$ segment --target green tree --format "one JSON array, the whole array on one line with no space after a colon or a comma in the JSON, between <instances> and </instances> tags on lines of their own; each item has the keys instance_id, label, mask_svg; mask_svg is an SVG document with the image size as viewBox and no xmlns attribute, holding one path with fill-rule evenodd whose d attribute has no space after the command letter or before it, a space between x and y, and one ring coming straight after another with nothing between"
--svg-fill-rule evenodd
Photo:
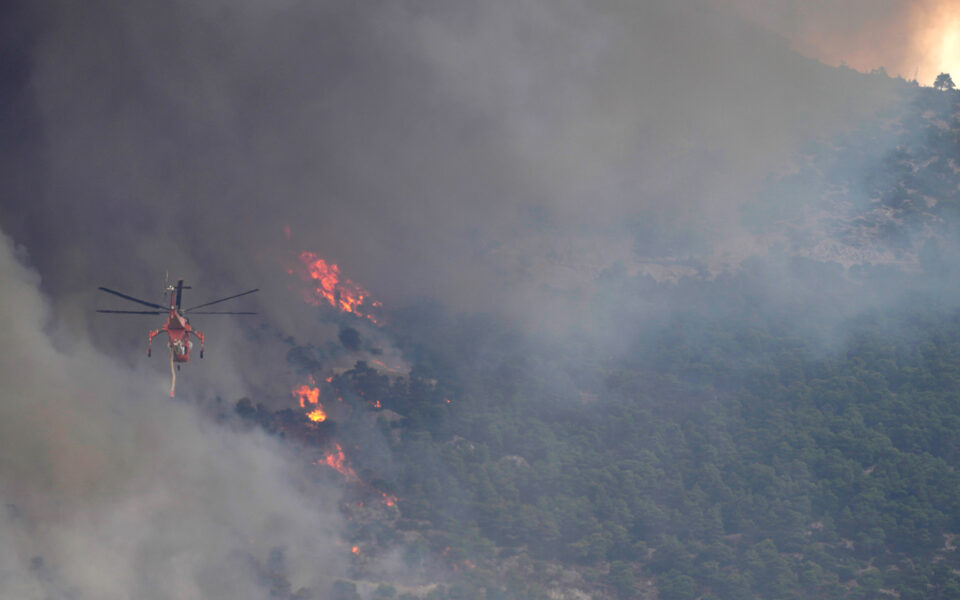
<instances>
[{"instance_id":1,"label":"green tree","mask_svg":"<svg viewBox=\"0 0 960 600\"><path fill-rule=\"evenodd\" d=\"M681 573L674 569L659 577L657 583L660 598L663 600L694 600L698 595L698 589L694 580L690 577Z\"/></svg>"},{"instance_id":2,"label":"green tree","mask_svg":"<svg viewBox=\"0 0 960 600\"><path fill-rule=\"evenodd\" d=\"M623 561L613 561L610 566L609 579L610 583L615 587L620 598L632 598L636 590L636 582L632 566L628 563Z\"/></svg>"}]
</instances>

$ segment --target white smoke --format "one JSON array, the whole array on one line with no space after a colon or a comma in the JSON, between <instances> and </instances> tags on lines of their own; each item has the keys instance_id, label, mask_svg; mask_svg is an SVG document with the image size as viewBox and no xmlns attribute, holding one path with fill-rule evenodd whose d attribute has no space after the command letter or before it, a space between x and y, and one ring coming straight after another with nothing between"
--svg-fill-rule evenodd
<instances>
[{"instance_id":1,"label":"white smoke","mask_svg":"<svg viewBox=\"0 0 960 600\"><path fill-rule=\"evenodd\" d=\"M19 261L7 236L0 237L0 327L5 332L0 350L0 521L0 596L19 599L264 598L266 585L258 565L280 552L286 557L284 570L293 588L321 586L337 569L336 529L338 521L331 497L309 481L298 480L303 467L274 441L257 432L238 432L214 423L186 403L165 398L166 380L155 375L125 369L79 340L68 351L56 348L50 336L56 330L46 298L38 291L39 277Z\"/></svg>"}]
</instances>

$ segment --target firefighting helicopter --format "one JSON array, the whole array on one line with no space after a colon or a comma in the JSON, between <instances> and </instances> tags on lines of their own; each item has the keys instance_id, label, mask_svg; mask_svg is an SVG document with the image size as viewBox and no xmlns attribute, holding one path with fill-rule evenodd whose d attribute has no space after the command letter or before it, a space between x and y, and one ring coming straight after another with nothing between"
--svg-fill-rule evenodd
<instances>
[{"instance_id":1,"label":"firefighting helicopter","mask_svg":"<svg viewBox=\"0 0 960 600\"><path fill-rule=\"evenodd\" d=\"M173 365L178 371L181 363L189 362L191 349L193 344L190 338L191 333L200 340L200 359L204 357L204 334L192 327L186 314L251 315L257 313L248 311L205 311L193 312L199 309L257 292L258 288L208 302L186 309L181 309L182 291L193 287L184 285L184 279L179 279L176 285L167 285L164 290L170 293L169 307L133 297L105 287L99 287L99 290L156 310L121 310L99 309L95 312L118 314L139 314L156 315L168 313L168 319L159 329L149 331L147 357L151 356L152 340L163 331L167 333L170 352L172 381L170 394L173 398L176 376Z\"/></svg>"}]
</instances>

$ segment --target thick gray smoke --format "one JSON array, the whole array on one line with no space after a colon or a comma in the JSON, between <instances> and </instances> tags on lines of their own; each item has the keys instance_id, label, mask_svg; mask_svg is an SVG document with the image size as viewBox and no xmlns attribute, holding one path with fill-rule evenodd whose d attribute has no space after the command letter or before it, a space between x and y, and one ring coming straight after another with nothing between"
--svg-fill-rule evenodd
<instances>
[{"instance_id":1,"label":"thick gray smoke","mask_svg":"<svg viewBox=\"0 0 960 600\"><path fill-rule=\"evenodd\" d=\"M789 157L799 144L869 115L889 97L882 81L846 77L791 52L786 42L723 12L694 2L522 2L291 3L231 2L84 3L22 8L17 85L10 90L20 136L4 141L11 165L3 209L5 229L30 249L50 291L89 304L95 282L146 295L167 270L212 290L254 284L269 289L264 301L274 317L287 313L281 260L295 249L309 249L341 264L345 272L392 305L427 296L464 309L502 309L526 316L547 290L576 288L587 275L633 256L637 228L655 222L662 238L686 237L679 254L738 236L737 209L772 171L789 168ZM289 223L294 241L287 246L281 231Z\"/></svg>"},{"instance_id":2,"label":"thick gray smoke","mask_svg":"<svg viewBox=\"0 0 960 600\"><path fill-rule=\"evenodd\" d=\"M5 236L0 244L0 325L5 333L0 353L0 377L3 387L0 409L0 532L0 588L4 597L28 599L93 598L264 598L271 583L262 574L279 551L290 559L283 574L296 587L323 587L338 570L336 542L338 521L331 494L296 476L303 468L273 441L255 433L236 433L214 425L185 403L156 402L166 382L149 373L128 371L81 341L64 350L56 345L49 306L38 290L39 276L15 259L11 243Z\"/></svg>"},{"instance_id":3,"label":"thick gray smoke","mask_svg":"<svg viewBox=\"0 0 960 600\"><path fill-rule=\"evenodd\" d=\"M287 458L265 438L213 428L185 405L154 401L166 392L165 366L141 367L146 329L157 324L95 316L98 284L156 301L164 272L192 283L191 304L258 286L264 291L248 299L272 328L253 345L249 329L210 322L207 364L190 372L196 396L236 398L285 367L275 340L286 336L317 343L336 339L337 327L320 321L285 270L301 249L318 252L392 308L430 297L454 310L500 312L550 333L588 327L587 311L610 268L676 278L677 272L639 259L697 257L719 269L767 248L746 235L738 219L769 176L791 171L795 152L812 139L828 139L885 106L893 96L890 80L841 72L793 53L787 41L709 3L545 0L357 2L351 1L167 0L142 2L6 3L0 16L4 47L0 93L0 227L29 254L32 271L17 262L5 237L0 252L0 326L5 332L0 365L0 498L8 507L0 522L0 586L23 598L79 598L254 597L263 589L242 566L284 546L302 563L289 565L295 588L337 570L327 554L331 520L290 477Z\"/></svg>"}]
</instances>

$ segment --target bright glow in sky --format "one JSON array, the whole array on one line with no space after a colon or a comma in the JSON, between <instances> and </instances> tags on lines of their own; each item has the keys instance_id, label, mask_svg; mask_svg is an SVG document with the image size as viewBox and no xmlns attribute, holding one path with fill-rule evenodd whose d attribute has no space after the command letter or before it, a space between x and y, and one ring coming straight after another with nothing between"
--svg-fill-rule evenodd
<instances>
[{"instance_id":1,"label":"bright glow in sky","mask_svg":"<svg viewBox=\"0 0 960 600\"><path fill-rule=\"evenodd\" d=\"M811 2L807 0L706 0L721 10L732 5L742 17L785 37L796 51L831 65L845 64L864 73L883 67L891 76L900 76L929 87L940 72L950 73L956 82L960 82L960 2L953 0L839 0L829 2Z\"/></svg>"},{"instance_id":2,"label":"bright glow in sky","mask_svg":"<svg viewBox=\"0 0 960 600\"><path fill-rule=\"evenodd\" d=\"M940 72L944 72L951 73L954 80L960 79L960 19L954 19L943 31L941 35L938 60Z\"/></svg>"}]
</instances>

